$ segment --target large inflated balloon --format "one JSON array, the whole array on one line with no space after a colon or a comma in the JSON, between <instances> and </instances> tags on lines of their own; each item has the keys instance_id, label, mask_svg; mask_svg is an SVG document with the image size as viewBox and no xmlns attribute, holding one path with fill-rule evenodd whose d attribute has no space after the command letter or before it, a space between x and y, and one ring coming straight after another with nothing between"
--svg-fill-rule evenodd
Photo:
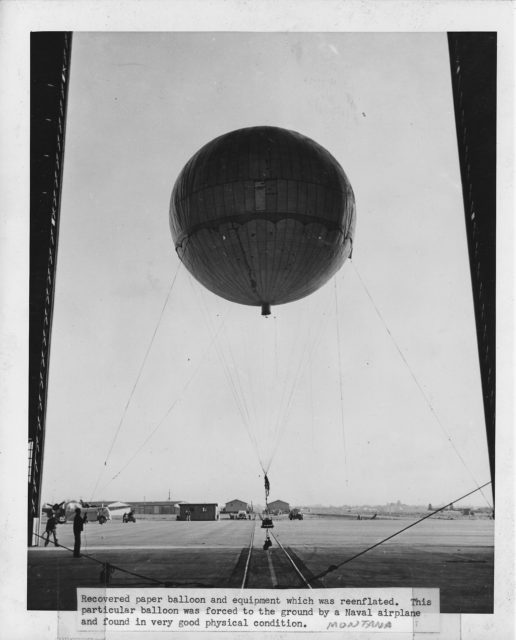
<instances>
[{"instance_id":1,"label":"large inflated balloon","mask_svg":"<svg viewBox=\"0 0 516 640\"><path fill-rule=\"evenodd\" d=\"M351 253L355 221L355 202L352 188L342 168L330 153L314 141L296 132L274 127L262 126L237 130L218 137L201 148L186 164L175 183L170 203L170 227L178 255L194 277L212 292L228 300L242 304L262 306L262 313L269 313L270 306L295 301L314 292L334 275Z\"/></svg>"}]
</instances>

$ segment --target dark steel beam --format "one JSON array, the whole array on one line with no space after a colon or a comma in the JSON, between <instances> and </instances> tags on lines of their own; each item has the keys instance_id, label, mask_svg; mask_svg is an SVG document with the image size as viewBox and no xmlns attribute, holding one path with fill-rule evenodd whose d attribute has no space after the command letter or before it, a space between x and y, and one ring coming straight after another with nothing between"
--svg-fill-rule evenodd
<instances>
[{"instance_id":1,"label":"dark steel beam","mask_svg":"<svg viewBox=\"0 0 516 640\"><path fill-rule=\"evenodd\" d=\"M28 430L29 452L28 487L28 545L32 544L34 519L39 517L41 510L41 486L45 433L48 376L58 239L68 86L72 35L68 32L33 32L31 36L30 155L30 262L29 349L29 421Z\"/></svg>"},{"instance_id":2,"label":"dark steel beam","mask_svg":"<svg viewBox=\"0 0 516 640\"><path fill-rule=\"evenodd\" d=\"M495 487L495 412L496 390L496 158L496 99L497 77L497 34L490 32L465 32L461 33L448 33L448 39L457 136L473 297L488 449L493 495Z\"/></svg>"}]
</instances>

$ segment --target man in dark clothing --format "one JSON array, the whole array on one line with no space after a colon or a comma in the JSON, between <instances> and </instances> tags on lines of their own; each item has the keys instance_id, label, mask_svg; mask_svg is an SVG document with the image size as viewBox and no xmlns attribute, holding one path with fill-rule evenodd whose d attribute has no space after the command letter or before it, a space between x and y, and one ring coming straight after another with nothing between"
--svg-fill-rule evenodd
<instances>
[{"instance_id":1,"label":"man in dark clothing","mask_svg":"<svg viewBox=\"0 0 516 640\"><path fill-rule=\"evenodd\" d=\"M80 557L81 535L82 530L83 532L83 526L84 520L81 516L81 509L76 507L75 512L76 514L73 521L73 529L75 542L74 547L74 557Z\"/></svg>"},{"instance_id":2,"label":"man in dark clothing","mask_svg":"<svg viewBox=\"0 0 516 640\"><path fill-rule=\"evenodd\" d=\"M54 541L55 546L57 546L58 542L56 535L57 518L53 512L52 514L48 519L46 524L46 528L44 536L46 535L45 545L43 546L48 546L51 533L53 535Z\"/></svg>"}]
</instances>

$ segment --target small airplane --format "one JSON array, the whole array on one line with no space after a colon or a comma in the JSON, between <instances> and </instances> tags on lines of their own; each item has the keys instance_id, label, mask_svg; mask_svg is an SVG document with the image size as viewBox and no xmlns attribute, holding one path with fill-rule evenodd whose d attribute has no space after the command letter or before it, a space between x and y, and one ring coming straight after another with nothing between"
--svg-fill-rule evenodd
<instances>
[{"instance_id":1,"label":"small airplane","mask_svg":"<svg viewBox=\"0 0 516 640\"><path fill-rule=\"evenodd\" d=\"M108 506L89 503L79 500L67 500L51 505L47 503L43 506L42 511L49 517L52 515L56 516L59 523L62 524L68 522L72 522L75 516L77 507L81 510L81 515L85 522L99 522L99 524L103 524L111 519L112 515Z\"/></svg>"}]
</instances>

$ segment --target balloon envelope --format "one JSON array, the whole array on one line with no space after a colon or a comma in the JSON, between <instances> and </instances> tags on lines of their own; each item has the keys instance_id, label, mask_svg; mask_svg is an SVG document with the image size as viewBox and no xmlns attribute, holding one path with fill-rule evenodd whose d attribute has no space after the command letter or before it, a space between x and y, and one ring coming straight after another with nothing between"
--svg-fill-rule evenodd
<instances>
[{"instance_id":1,"label":"balloon envelope","mask_svg":"<svg viewBox=\"0 0 516 640\"><path fill-rule=\"evenodd\" d=\"M296 132L275 127L262 126L237 130L218 137L201 148L186 164L175 183L170 203L170 227L178 255L193 276L212 292L228 300L243 304L267 307L297 300L315 291L332 277L351 253L355 221L355 202L352 188L342 168L329 152L312 140Z\"/></svg>"}]
</instances>

